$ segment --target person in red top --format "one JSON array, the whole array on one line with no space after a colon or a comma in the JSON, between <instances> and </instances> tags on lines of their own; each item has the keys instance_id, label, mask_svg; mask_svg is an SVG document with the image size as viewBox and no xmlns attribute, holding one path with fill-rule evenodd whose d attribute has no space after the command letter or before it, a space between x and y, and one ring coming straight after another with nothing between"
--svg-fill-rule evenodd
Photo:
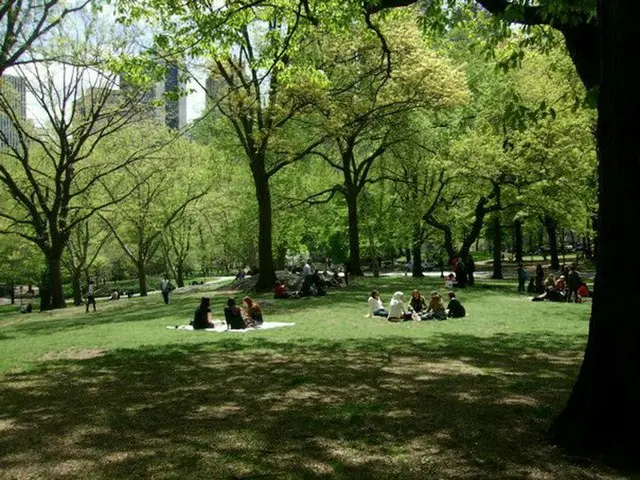
<instances>
[{"instance_id":1,"label":"person in red top","mask_svg":"<svg viewBox=\"0 0 640 480\"><path fill-rule=\"evenodd\" d=\"M287 290L286 286L281 282L280 281L276 281L274 285L274 289L273 290L274 294L274 298L278 299L279 298L290 298L291 296Z\"/></svg>"},{"instance_id":2,"label":"person in red top","mask_svg":"<svg viewBox=\"0 0 640 480\"><path fill-rule=\"evenodd\" d=\"M584 283L583 283L578 287L577 292L577 303L583 303L583 299L587 297L589 297L589 290L586 284Z\"/></svg>"}]
</instances>

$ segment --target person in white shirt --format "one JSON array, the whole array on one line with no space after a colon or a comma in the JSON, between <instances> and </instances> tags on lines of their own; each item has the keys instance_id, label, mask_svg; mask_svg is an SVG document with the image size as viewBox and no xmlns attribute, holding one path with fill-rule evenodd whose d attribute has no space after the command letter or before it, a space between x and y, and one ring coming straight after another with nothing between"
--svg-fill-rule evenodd
<instances>
[{"instance_id":1,"label":"person in white shirt","mask_svg":"<svg viewBox=\"0 0 640 480\"><path fill-rule=\"evenodd\" d=\"M375 316L386 317L388 316L388 313L384 307L382 302L379 297L379 293L377 290L373 290L368 300L369 312L369 317Z\"/></svg>"},{"instance_id":2,"label":"person in white shirt","mask_svg":"<svg viewBox=\"0 0 640 480\"><path fill-rule=\"evenodd\" d=\"M93 304L93 310L95 313L96 309L95 293L94 286L94 281L90 280L88 284L86 310L87 314L89 311L89 306Z\"/></svg>"},{"instance_id":3,"label":"person in white shirt","mask_svg":"<svg viewBox=\"0 0 640 480\"><path fill-rule=\"evenodd\" d=\"M160 285L161 291L163 298L165 304L169 304L169 294L173 288L171 283L166 274L161 281Z\"/></svg>"},{"instance_id":4,"label":"person in white shirt","mask_svg":"<svg viewBox=\"0 0 640 480\"><path fill-rule=\"evenodd\" d=\"M303 277L311 276L314 273L310 264L310 260L309 260L304 264L302 272Z\"/></svg>"},{"instance_id":5,"label":"person in white shirt","mask_svg":"<svg viewBox=\"0 0 640 480\"><path fill-rule=\"evenodd\" d=\"M407 312L405 307L403 293L399 291L394 293L390 302L389 306L388 321L400 321L408 319L411 319L411 313Z\"/></svg>"}]
</instances>

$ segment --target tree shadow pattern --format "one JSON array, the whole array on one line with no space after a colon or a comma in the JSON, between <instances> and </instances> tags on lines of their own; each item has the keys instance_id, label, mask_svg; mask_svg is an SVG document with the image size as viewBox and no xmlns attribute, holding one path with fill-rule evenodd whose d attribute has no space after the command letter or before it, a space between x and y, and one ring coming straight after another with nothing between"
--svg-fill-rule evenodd
<instances>
[{"instance_id":1,"label":"tree shadow pattern","mask_svg":"<svg viewBox=\"0 0 640 480\"><path fill-rule=\"evenodd\" d=\"M229 478L488 479L554 479L621 478L602 466L573 464L544 442L545 431L567 397L579 367L584 340L557 335L505 334L484 338L468 335L438 334L428 340L399 338L334 341L311 339L282 344L261 336L248 339L226 338L207 344L152 347L88 353L85 358L62 358L44 362L35 370L0 377L0 478L9 478Z\"/></svg>"}]
</instances>

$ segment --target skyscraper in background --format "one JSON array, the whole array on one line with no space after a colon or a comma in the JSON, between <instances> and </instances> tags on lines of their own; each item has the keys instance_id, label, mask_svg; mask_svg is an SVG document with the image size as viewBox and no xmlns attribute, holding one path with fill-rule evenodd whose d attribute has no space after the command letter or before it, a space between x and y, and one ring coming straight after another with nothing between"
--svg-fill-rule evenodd
<instances>
[{"instance_id":1,"label":"skyscraper in background","mask_svg":"<svg viewBox=\"0 0 640 480\"><path fill-rule=\"evenodd\" d=\"M169 128L176 129L183 128L186 124L186 96L183 94L178 97L180 91L184 92L185 88L185 84L180 81L180 73L177 67L171 66L168 71L164 83L164 94L170 95L170 97L165 97L165 101L164 105L165 115L164 122Z\"/></svg>"},{"instance_id":2,"label":"skyscraper in background","mask_svg":"<svg viewBox=\"0 0 640 480\"><path fill-rule=\"evenodd\" d=\"M0 88L4 97L8 100L14 113L20 122L26 120L26 86L24 78L18 76L8 75L4 74L0 79ZM4 112L0 111L0 150L10 146L14 148L18 146L20 140L15 126L11 118Z\"/></svg>"},{"instance_id":3,"label":"skyscraper in background","mask_svg":"<svg viewBox=\"0 0 640 480\"><path fill-rule=\"evenodd\" d=\"M175 66L170 66L163 81L156 83L147 94L143 95L140 100L142 104L146 104L149 108L144 116L149 119L148 115L172 129L180 129L187 125L187 100L184 94L186 86L181 80L179 69ZM120 89L124 91L129 88L125 79L121 78L120 83Z\"/></svg>"}]
</instances>

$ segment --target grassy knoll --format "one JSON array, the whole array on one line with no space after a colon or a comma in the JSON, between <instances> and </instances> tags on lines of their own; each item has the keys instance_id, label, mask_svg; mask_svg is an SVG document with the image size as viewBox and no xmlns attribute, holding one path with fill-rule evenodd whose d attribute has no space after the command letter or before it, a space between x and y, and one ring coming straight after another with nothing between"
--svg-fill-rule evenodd
<instances>
[{"instance_id":1,"label":"grassy knoll","mask_svg":"<svg viewBox=\"0 0 640 480\"><path fill-rule=\"evenodd\" d=\"M0 313L0 478L182 478L257 478L532 479L627 478L602 466L575 462L544 443L544 431L567 397L579 367L587 333L589 305L534 303L515 293L515 281L481 282L476 288L458 292L469 313L465 319L399 324L364 317L369 289L379 287L385 305L395 290L409 291L416 286L426 293L442 284L441 279L369 278L320 298L263 302L267 321L296 321L295 327L236 334L221 334L167 330L166 325L188 323L201 293L175 294L167 307L159 295L98 303L98 312L85 315L83 307L43 314L22 315L3 309ZM225 292L211 291L214 315L220 319Z\"/></svg>"}]
</instances>

